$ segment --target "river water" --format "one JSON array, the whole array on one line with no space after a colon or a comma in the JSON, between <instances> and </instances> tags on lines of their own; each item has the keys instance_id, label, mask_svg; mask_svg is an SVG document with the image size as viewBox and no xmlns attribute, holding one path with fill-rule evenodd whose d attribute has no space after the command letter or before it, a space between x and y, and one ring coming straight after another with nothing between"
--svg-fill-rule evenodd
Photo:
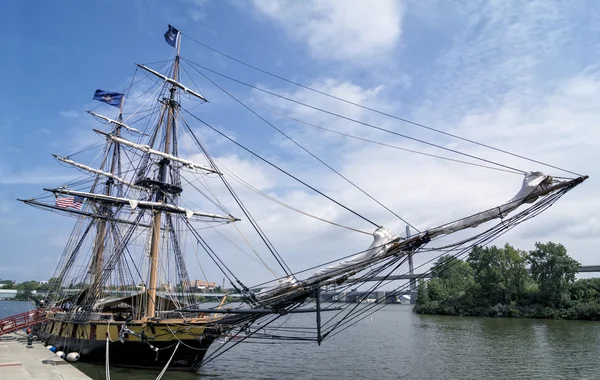
<instances>
[{"instance_id":1,"label":"river water","mask_svg":"<svg viewBox=\"0 0 600 380\"><path fill-rule=\"evenodd\" d=\"M320 345L289 343L264 344L242 343L200 369L199 373L166 372L163 380L221 379L400 379L600 379L600 322L524 319L459 317L419 315L413 314L409 305L389 305L369 318ZM129 370L111 367L111 380L155 379L160 371ZM14 301L0 301L0 317L31 308L31 303ZM77 362L76 366L94 379L104 379L105 367ZM313 323L312 315L299 315L295 325Z\"/></svg>"}]
</instances>

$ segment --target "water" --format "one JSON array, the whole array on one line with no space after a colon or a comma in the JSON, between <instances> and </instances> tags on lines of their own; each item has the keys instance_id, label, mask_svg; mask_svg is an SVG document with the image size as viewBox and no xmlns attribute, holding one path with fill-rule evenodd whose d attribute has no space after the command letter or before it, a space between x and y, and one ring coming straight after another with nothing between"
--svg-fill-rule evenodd
<instances>
[{"instance_id":1,"label":"water","mask_svg":"<svg viewBox=\"0 0 600 380\"><path fill-rule=\"evenodd\" d=\"M414 315L409 305L390 305L383 310L341 334L326 341L320 347L315 344L240 344L224 355L206 365L197 373L184 373L168 372L162 379L169 380L214 379L394 379L402 378L413 379L600 379L600 323L584 321L558 321L523 319L484 318ZM159 371L148 371L111 368L111 379L116 380L155 379ZM0 301L0 316L27 310L31 307L27 302ZM77 362L79 368L94 379L104 379L104 367ZM297 315L296 325L313 321L313 315Z\"/></svg>"}]
</instances>

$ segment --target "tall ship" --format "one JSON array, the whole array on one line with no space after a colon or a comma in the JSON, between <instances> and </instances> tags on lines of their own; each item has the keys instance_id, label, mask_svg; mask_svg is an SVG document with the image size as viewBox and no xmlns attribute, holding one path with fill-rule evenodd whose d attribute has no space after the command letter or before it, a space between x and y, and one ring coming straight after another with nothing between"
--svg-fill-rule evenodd
<instances>
[{"instance_id":1,"label":"tall ship","mask_svg":"<svg viewBox=\"0 0 600 380\"><path fill-rule=\"evenodd\" d=\"M399 275L414 273L412 258L427 252L432 259L444 253L459 257L477 245L483 245L544 211L588 176L553 177L542 172L517 171L522 177L515 184L515 193L507 195L508 201L471 215L422 230L391 231L321 189L318 185L275 164L273 159L255 152L200 116L199 109L212 106L195 84L182 81L181 68L203 73L208 69L180 57L182 33L170 25L164 39L173 48L171 60L153 65L138 64L130 86L121 92L97 90L93 97L105 112L87 111L96 122L97 142L66 155L54 155L57 162L81 173L79 179L46 189L43 196L19 200L28 205L74 218L74 227L53 278L43 308L44 320L35 326L35 334L43 341L66 353L77 353L82 361L117 366L186 370L195 370L242 342L262 339L321 343L381 308L380 302L344 304L323 302L360 287L364 297L377 291L378 287ZM231 182L240 183L268 200L314 220L372 236L372 244L347 252L333 252L317 264L293 271L261 227L266 221L258 221ZM323 198L327 202L370 226L369 230L355 228L288 205L274 195L264 193L215 160L203 139L202 131L209 131ZM272 280L259 284L248 284L243 273L231 269L232 255L219 250L206 238L206 230L216 234L227 228L238 234L239 240L247 243L247 257L270 269ZM203 273L205 263L219 271L218 278L228 279L229 294L222 287L209 302L198 297L188 271L190 264ZM312 328L286 328L282 320L299 313L314 315ZM404 296L414 290L415 275L388 292L385 297ZM332 171L341 174L267 120L262 120ZM234 97L246 110L263 119L250 104ZM228 97L233 95L205 76ZM226 205L235 205L235 216ZM280 101L295 101L280 95ZM384 205L369 195L378 206ZM314 111L329 112L313 106ZM189 147L184 155L181 146Z\"/></svg>"}]
</instances>

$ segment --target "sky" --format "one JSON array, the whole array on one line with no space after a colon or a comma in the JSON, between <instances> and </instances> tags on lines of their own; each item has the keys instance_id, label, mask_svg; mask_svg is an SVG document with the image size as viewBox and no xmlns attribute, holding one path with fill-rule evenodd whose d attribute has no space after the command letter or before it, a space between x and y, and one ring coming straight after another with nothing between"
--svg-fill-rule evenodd
<instances>
[{"instance_id":1,"label":"sky","mask_svg":"<svg viewBox=\"0 0 600 380\"><path fill-rule=\"evenodd\" d=\"M509 243L523 250L533 249L535 242L553 241L565 245L570 255L585 265L600 264L596 251L600 243L600 128L600 5L593 1L392 1L279 0L229 1L194 0L162 1L32 2L7 1L0 3L0 40L4 53L0 65L4 91L0 91L0 259L0 279L45 280L52 275L73 227L74 220L23 205L15 199L38 197L44 187L59 186L73 178L73 171L57 163L50 154L65 154L99 140L91 130L100 126L84 112L96 106L91 98L96 89L119 91L129 85L137 64L169 60L174 50L162 39L169 23L183 31L181 57L253 85L367 123L519 169L566 177L574 175L458 140L308 91L252 70L203 47L198 41L244 62L327 93L431 127L590 176L584 184L569 193L548 211L501 237L495 244ZM366 192L421 230L504 203L520 189L521 175L455 163L346 138L280 117L265 108L323 127L405 148L469 161L473 160L282 100L213 75L214 80ZM187 85L203 93L210 101L193 111L231 137L339 201L398 234L404 230L405 224L239 105L188 67ZM236 189L288 264L296 271L367 248L372 237L327 225L268 201L236 183ZM287 204L346 226L372 232L373 226L286 177L200 125L194 127L216 161L262 191ZM268 272L216 238L214 231L205 234L223 254L229 266L251 284L268 279ZM207 264L207 278L220 283L221 275ZM189 264L190 277L201 278L198 266ZM257 249L268 255L254 237ZM115 112L106 105L100 111ZM190 158L198 152L186 151Z\"/></svg>"}]
</instances>

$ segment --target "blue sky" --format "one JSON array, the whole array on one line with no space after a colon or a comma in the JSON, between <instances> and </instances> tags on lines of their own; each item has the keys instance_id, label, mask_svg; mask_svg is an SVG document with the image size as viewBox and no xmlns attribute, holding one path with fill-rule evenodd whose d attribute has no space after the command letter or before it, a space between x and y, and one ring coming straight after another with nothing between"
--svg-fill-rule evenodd
<instances>
[{"instance_id":1,"label":"blue sky","mask_svg":"<svg viewBox=\"0 0 600 380\"><path fill-rule=\"evenodd\" d=\"M162 36L170 22L195 39L253 65L347 99L591 176L590 180L564 198L548 212L502 238L520 248L531 249L536 241L563 242L571 254L584 264L599 264L594 252L600 243L600 187L597 183L600 141L599 5L593 2L528 1L477 2L411 1L287 1L279 0L233 1L183 0L179 1L68 1L27 3L3 2L0 6L0 41L5 53L0 61L4 91L0 92L0 200L1 247L0 278L44 280L51 276L74 221L16 203L15 199L40 195L42 187L62 185L73 173L53 160L51 153L66 154L97 137L89 129L97 126L83 111L99 105L90 100L96 88L119 91L128 85L135 71L135 64L168 60L172 50ZM269 119L420 229L503 203L518 190L521 177L450 163L350 141L270 115ZM211 102L196 109L199 115L243 143L391 229L402 232L403 224L335 177L189 69L194 82ZM339 232L240 192L249 198L252 211L292 267L298 269L366 248L371 239ZM368 122L527 170L543 170L547 168L476 147L328 99L255 72L211 52L183 36L182 57L248 82ZM369 230L370 226L308 192L209 132L202 130L210 152L230 169L241 171L252 185L288 203L344 224ZM248 104L265 106L322 126L436 154L448 155L295 105L291 105L214 76L219 83ZM232 268L245 269L245 257L228 256ZM259 271L246 277L249 282L259 282L265 275ZM566 175L550 169L549 174Z\"/></svg>"}]
</instances>

